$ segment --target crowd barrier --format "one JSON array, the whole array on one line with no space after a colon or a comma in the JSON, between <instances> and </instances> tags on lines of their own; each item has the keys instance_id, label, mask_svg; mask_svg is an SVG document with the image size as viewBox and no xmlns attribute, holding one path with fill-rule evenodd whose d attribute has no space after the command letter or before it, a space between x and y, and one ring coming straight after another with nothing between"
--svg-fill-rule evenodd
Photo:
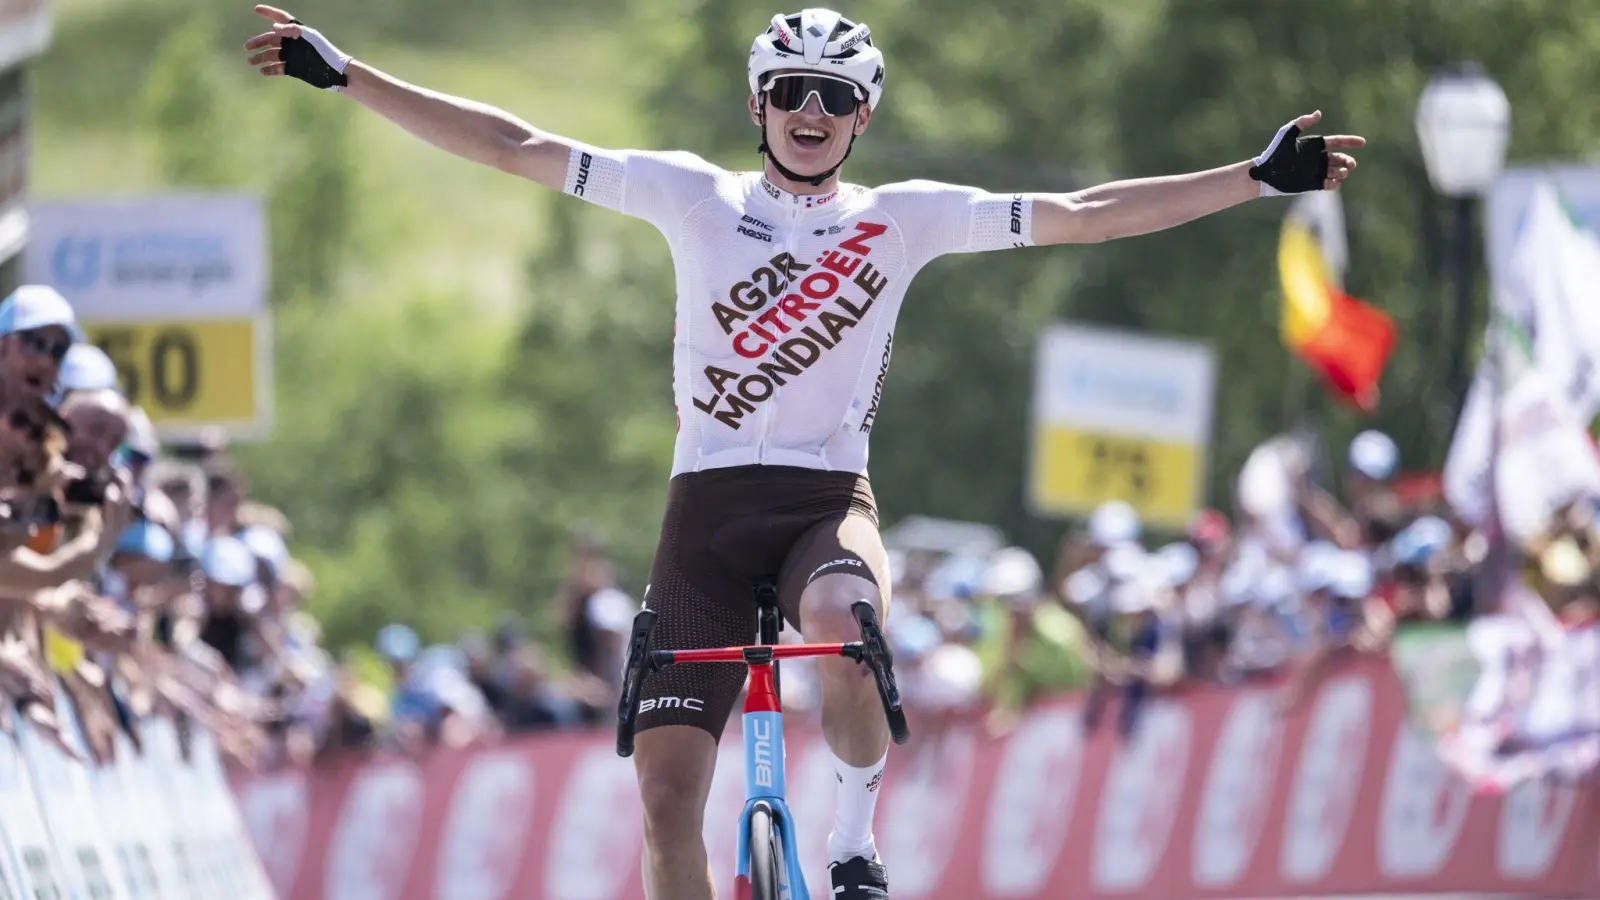
<instances>
[{"instance_id":1,"label":"crowd barrier","mask_svg":"<svg viewBox=\"0 0 1600 900\"><path fill-rule=\"evenodd\" d=\"M1371 660L1342 667L1289 718L1277 716L1274 685L1195 689L1150 703L1135 739L1123 744L1107 725L1085 738L1073 697L1035 708L1006 738L989 740L974 726L957 726L935 745L894 750L876 829L897 898L1213 898L1458 893L1534 896L1600 896L1600 824L1594 791L1530 783L1503 797L1480 796L1441 766L1431 746L1404 723L1405 699L1387 661ZM234 781L239 804L270 877L285 900L464 900L641 898L639 801L630 762L615 756L610 733L537 736L473 751L439 751L419 760L376 757ZM815 730L794 728L789 735L790 791L814 896L826 896L823 855L835 784L826 748ZM724 738L705 831L721 895L728 896L742 783L738 728Z\"/></svg>"},{"instance_id":2,"label":"crowd barrier","mask_svg":"<svg viewBox=\"0 0 1600 900\"><path fill-rule=\"evenodd\" d=\"M212 741L202 732L193 736L188 762L181 753L177 729L168 720L154 719L140 727L143 754L119 734L115 764L100 768L75 761L20 720L12 734L0 734L0 899L13 900L272 900L275 895L234 803L225 772ZM58 711L65 723L66 739L82 753L86 746L69 704L62 702Z\"/></svg>"}]
</instances>

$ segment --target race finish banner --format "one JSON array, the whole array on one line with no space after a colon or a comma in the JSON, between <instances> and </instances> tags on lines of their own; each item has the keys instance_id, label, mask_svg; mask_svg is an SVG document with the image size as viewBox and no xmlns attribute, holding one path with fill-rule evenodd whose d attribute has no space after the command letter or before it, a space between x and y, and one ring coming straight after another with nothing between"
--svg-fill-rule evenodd
<instances>
[{"instance_id":1,"label":"race finish banner","mask_svg":"<svg viewBox=\"0 0 1600 900\"><path fill-rule=\"evenodd\" d=\"M1148 524L1182 528L1203 502L1205 460L1210 433L1216 364L1207 345L1074 325L1056 325L1040 336L1036 365L1029 503L1036 512L1048 515L1086 515L1103 502L1115 499L1130 502Z\"/></svg>"},{"instance_id":2,"label":"race finish banner","mask_svg":"<svg viewBox=\"0 0 1600 900\"><path fill-rule=\"evenodd\" d=\"M72 303L90 338L114 360L129 400L143 407L164 438L192 437L208 426L222 427L234 439L263 438L271 426L271 334L267 303L267 256L265 218L259 198L245 195L175 195L171 196L43 202L32 208L32 236L25 256L28 279L55 287Z\"/></svg>"}]
</instances>

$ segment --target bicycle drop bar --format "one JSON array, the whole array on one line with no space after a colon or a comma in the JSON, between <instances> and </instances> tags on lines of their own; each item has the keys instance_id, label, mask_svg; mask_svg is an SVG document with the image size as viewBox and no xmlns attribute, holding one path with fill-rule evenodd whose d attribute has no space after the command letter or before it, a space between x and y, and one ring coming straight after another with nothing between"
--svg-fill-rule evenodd
<instances>
[{"instance_id":1,"label":"bicycle drop bar","mask_svg":"<svg viewBox=\"0 0 1600 900\"><path fill-rule=\"evenodd\" d=\"M634 750L635 724L640 704L644 679L654 667L654 661L648 652L649 635L657 614L650 609L643 609L636 614L629 642L627 661L618 710L617 751L620 757L630 757Z\"/></svg>"},{"instance_id":2,"label":"bicycle drop bar","mask_svg":"<svg viewBox=\"0 0 1600 900\"><path fill-rule=\"evenodd\" d=\"M636 615L630 641L618 713L617 750L619 756L628 757L633 753L636 721L642 697L643 682L649 673L676 664L709 663L768 664L776 660L808 657L841 656L867 665L872 672L893 741L903 745L909 740L909 731L892 669L892 656L872 604L863 601L853 604L852 610L862 633L862 641L834 644L764 645L686 650L648 650L649 635L657 614L645 608Z\"/></svg>"},{"instance_id":3,"label":"bicycle drop bar","mask_svg":"<svg viewBox=\"0 0 1600 900\"><path fill-rule=\"evenodd\" d=\"M904 745L909 739L909 731L892 669L892 655L872 605L864 601L857 601L852 606L852 612L856 619L862 635L862 660L872 671L894 743Z\"/></svg>"}]
</instances>

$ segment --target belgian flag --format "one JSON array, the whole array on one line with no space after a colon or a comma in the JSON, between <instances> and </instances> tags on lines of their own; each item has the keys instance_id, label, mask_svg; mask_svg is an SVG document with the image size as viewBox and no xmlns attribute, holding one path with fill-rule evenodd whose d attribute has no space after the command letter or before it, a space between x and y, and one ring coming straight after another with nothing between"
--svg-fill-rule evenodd
<instances>
[{"instance_id":1,"label":"belgian flag","mask_svg":"<svg viewBox=\"0 0 1600 900\"><path fill-rule=\"evenodd\" d=\"M1283 297L1280 326L1283 343L1306 363L1338 399L1370 414L1377 406L1379 381L1397 337L1393 320L1382 311L1343 292L1342 281L1347 259L1342 206L1337 192L1315 191L1296 196L1282 226L1278 258Z\"/></svg>"}]
</instances>

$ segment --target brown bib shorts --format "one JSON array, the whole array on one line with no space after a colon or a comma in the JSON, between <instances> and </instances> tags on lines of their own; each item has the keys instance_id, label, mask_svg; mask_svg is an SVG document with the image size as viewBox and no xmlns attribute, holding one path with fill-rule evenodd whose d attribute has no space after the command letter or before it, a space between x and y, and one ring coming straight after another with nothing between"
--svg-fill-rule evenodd
<instances>
[{"instance_id":1,"label":"brown bib shorts","mask_svg":"<svg viewBox=\"0 0 1600 900\"><path fill-rule=\"evenodd\" d=\"M780 466L752 465L684 473L672 478L645 603L658 614L650 639L652 649L701 649L748 645L756 642L756 582L764 577L777 579L779 605L787 626L804 633L798 607L803 589L819 576L839 571L865 578L877 585L881 608L886 608L889 579L887 556L878 529L876 505L867 478L859 474ZM705 729L718 741L747 676L745 665L717 663L675 666L653 673L644 681L638 731L665 725L688 725Z\"/></svg>"}]
</instances>

